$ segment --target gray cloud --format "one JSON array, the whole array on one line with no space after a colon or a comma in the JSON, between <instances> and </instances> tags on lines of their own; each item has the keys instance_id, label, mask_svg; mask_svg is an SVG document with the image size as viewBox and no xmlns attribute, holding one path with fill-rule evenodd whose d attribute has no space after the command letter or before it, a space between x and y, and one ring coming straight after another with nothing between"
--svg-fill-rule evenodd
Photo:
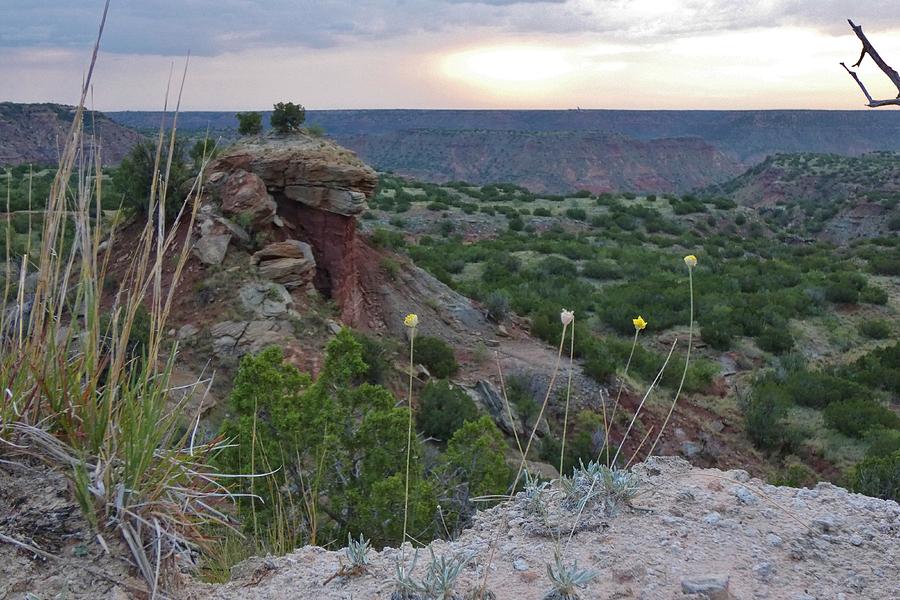
<instances>
[{"instance_id":1,"label":"gray cloud","mask_svg":"<svg viewBox=\"0 0 900 600\"><path fill-rule=\"evenodd\" d=\"M103 49L112 53L182 55L189 49L197 55L213 55L262 47L335 47L361 40L391 39L409 33L462 30L470 33L482 29L517 34L598 34L606 41L641 43L673 37L787 25L810 26L833 33L847 32L845 18L851 17L872 29L900 26L900 3L895 0L860 0L848 15L847 2L835 0L762 0L738 3L731 0L673 0L665 3L648 0L360 0L356 1L314 0L113 0ZM93 41L103 0L0 0L0 47L85 47Z\"/></svg>"}]
</instances>

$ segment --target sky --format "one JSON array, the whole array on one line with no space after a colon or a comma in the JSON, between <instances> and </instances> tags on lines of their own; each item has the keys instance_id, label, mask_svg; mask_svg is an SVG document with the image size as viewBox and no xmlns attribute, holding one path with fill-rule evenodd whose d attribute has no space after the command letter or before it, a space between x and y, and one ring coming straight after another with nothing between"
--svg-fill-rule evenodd
<instances>
[{"instance_id":1,"label":"sky","mask_svg":"<svg viewBox=\"0 0 900 600\"><path fill-rule=\"evenodd\" d=\"M270 108L273 101L295 101L313 109L356 108L471 108L760 109L775 108L862 109L865 98L838 62L855 63L861 46L847 24L847 17L861 25L884 58L900 69L900 0L761 0L354 0L112 0L93 87L92 105L99 110L156 110L162 108L170 72L180 73L190 52L182 110L242 110ZM76 103L103 7L103 0L0 0L0 101ZM894 97L896 91L868 58L858 71L875 97Z\"/></svg>"}]
</instances>

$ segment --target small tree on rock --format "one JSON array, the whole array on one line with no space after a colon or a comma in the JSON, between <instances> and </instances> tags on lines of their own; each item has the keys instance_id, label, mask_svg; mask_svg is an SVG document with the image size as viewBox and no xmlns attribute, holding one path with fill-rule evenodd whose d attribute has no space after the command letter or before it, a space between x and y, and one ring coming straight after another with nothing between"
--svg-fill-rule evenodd
<instances>
[{"instance_id":1,"label":"small tree on rock","mask_svg":"<svg viewBox=\"0 0 900 600\"><path fill-rule=\"evenodd\" d=\"M254 111L249 112L240 112L236 114L239 124L238 130L241 135L259 135L262 131L262 117L261 113Z\"/></svg>"},{"instance_id":2,"label":"small tree on rock","mask_svg":"<svg viewBox=\"0 0 900 600\"><path fill-rule=\"evenodd\" d=\"M274 109L270 121L272 127L279 133L285 134L297 131L305 120L305 108L301 105L295 104L291 102L286 103L280 102L274 105Z\"/></svg>"}]
</instances>

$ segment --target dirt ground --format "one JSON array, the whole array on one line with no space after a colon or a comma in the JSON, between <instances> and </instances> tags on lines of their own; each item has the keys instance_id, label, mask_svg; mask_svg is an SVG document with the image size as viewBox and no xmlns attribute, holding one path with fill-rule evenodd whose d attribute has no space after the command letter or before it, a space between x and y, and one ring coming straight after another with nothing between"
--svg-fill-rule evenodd
<instances>
[{"instance_id":1,"label":"dirt ground","mask_svg":"<svg viewBox=\"0 0 900 600\"><path fill-rule=\"evenodd\" d=\"M814 600L837 599L900 599L900 505L851 493L826 483L808 490L771 486L748 476L746 472L693 469L682 459L656 457L638 467L641 484L633 506L611 515L599 507L586 509L570 542L566 543L577 513L564 507L559 495L548 500L544 514L531 511L524 495L479 514L473 526L453 542L438 541L415 553L409 546L370 553L371 565L363 576L330 578L340 569L343 553L308 546L281 558L254 558L234 568L232 582L224 585L197 584L184 590L184 597L193 600L312 598L321 599L389 599L396 589L395 576L398 563L409 567L418 554L413 576L421 577L434 556L465 561L453 598L465 598L484 583L497 599L540 600L552 589L546 569L558 551L564 564L592 570L596 575L579 593L582 599L617 598L668 599L684 597L705 598Z\"/></svg>"}]
</instances>

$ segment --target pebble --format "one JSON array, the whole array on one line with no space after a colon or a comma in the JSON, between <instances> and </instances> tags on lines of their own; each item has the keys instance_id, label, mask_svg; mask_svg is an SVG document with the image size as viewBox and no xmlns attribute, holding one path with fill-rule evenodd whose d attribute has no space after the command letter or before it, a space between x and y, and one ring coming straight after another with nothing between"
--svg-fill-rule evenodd
<instances>
[{"instance_id":1,"label":"pebble","mask_svg":"<svg viewBox=\"0 0 900 600\"><path fill-rule=\"evenodd\" d=\"M737 497L740 502L746 505L752 505L758 503L758 498L748 488L741 486L734 486L730 489L730 493Z\"/></svg>"},{"instance_id":2,"label":"pebble","mask_svg":"<svg viewBox=\"0 0 900 600\"><path fill-rule=\"evenodd\" d=\"M713 600L726 600L729 596L728 592L729 578L727 575L706 575L702 576L684 577L681 581L681 586L683 594L704 594L706 598Z\"/></svg>"},{"instance_id":3,"label":"pebble","mask_svg":"<svg viewBox=\"0 0 900 600\"><path fill-rule=\"evenodd\" d=\"M763 581L767 581L771 579L775 572L775 567L771 562L765 561L755 564L752 568L755 576Z\"/></svg>"},{"instance_id":4,"label":"pebble","mask_svg":"<svg viewBox=\"0 0 900 600\"><path fill-rule=\"evenodd\" d=\"M717 512L713 511L704 516L703 519L704 522L710 525L715 525L719 524L722 518L721 514Z\"/></svg>"},{"instance_id":5,"label":"pebble","mask_svg":"<svg viewBox=\"0 0 900 600\"><path fill-rule=\"evenodd\" d=\"M525 560L521 558L517 558L513 563L513 567L516 571L523 572L529 570L529 565Z\"/></svg>"}]
</instances>

